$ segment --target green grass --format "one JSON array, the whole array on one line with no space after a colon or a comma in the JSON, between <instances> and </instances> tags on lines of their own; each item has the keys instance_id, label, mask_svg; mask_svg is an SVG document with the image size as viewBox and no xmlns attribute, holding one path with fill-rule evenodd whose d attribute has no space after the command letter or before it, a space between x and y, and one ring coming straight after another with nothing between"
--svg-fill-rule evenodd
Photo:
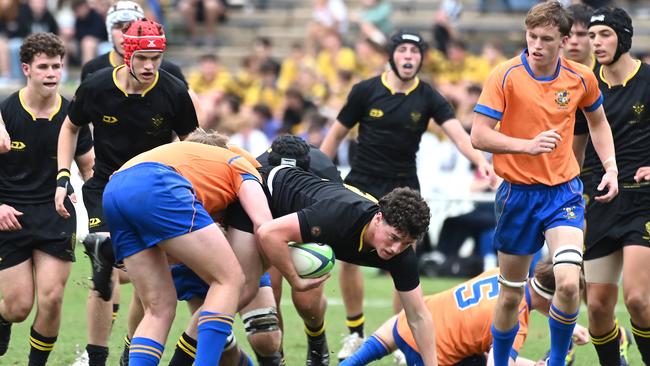
<instances>
[{"instance_id":1,"label":"green grass","mask_svg":"<svg viewBox=\"0 0 650 366\"><path fill-rule=\"evenodd\" d=\"M82 352L86 344L86 314L85 305L88 292L88 276L90 268L87 258L79 251L78 262L73 265L73 270L66 291L61 329L59 339L51 356L49 365L60 366L70 365L77 356L76 352ZM391 315L391 298L392 282L389 278L376 276L373 269L365 272L366 300L365 305L366 323L366 333L369 334ZM338 287L336 275L327 282L326 292L329 302L327 314L327 334L333 360L338 351L342 337L347 333L344 322L345 316ZM285 300L282 305L282 309L285 321L285 354L289 365L299 365L304 364L306 349L305 337L302 328L302 324L289 301ZM34 314L26 322L14 325L11 343L8 353L0 359L0 365L26 365L29 350L28 339L30 325ZM546 318L534 312L531 321L530 333L521 355L528 358L539 359L548 348L548 329ZM126 331L126 311L131 292L131 285L123 285L121 307L110 341L111 352L108 365L117 365L122 348L122 339ZM179 302L176 320L170 334L163 360L160 365L166 365L173 351L176 340L183 330L189 316L184 304ZM456 279L423 279L423 288L427 294L448 288L462 280ZM597 365L597 358L592 345L578 347L576 365ZM238 341L249 351L242 329L241 322L237 322L236 327ZM632 347L630 351L632 365L642 365L637 348ZM623 325L630 325L623 306L619 305L617 315ZM386 357L376 365L393 365L391 357ZM582 308L580 322L586 325L586 310Z\"/></svg>"}]
</instances>

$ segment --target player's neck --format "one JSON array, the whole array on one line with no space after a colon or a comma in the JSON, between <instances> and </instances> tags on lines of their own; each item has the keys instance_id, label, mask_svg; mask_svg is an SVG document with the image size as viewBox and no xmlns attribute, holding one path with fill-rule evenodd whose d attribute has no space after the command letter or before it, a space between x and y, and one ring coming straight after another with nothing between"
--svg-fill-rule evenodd
<instances>
[{"instance_id":1,"label":"player's neck","mask_svg":"<svg viewBox=\"0 0 650 366\"><path fill-rule=\"evenodd\" d=\"M602 68L603 76L607 81L611 85L621 85L625 80L629 78L636 69L638 65L638 61L636 59L632 58L630 54L626 53L621 56L615 63L608 65L603 65Z\"/></svg>"},{"instance_id":2,"label":"player's neck","mask_svg":"<svg viewBox=\"0 0 650 366\"><path fill-rule=\"evenodd\" d=\"M143 83L136 79L131 73L128 67L121 67L117 72L117 81L123 86L126 93L131 94L140 94L144 92L148 88L149 88L153 81Z\"/></svg>"},{"instance_id":3,"label":"player's neck","mask_svg":"<svg viewBox=\"0 0 650 366\"><path fill-rule=\"evenodd\" d=\"M39 90L35 87L29 85L20 91L20 96L22 101L31 112L39 118L48 118L52 113L53 109L58 107L59 96L57 92L48 90L44 91Z\"/></svg>"},{"instance_id":4,"label":"player's neck","mask_svg":"<svg viewBox=\"0 0 650 366\"><path fill-rule=\"evenodd\" d=\"M406 81L404 81L397 76L394 72L395 71L389 70L386 75L386 81L391 88L396 92L402 93L410 90L417 81L417 76L411 79Z\"/></svg>"},{"instance_id":5,"label":"player's neck","mask_svg":"<svg viewBox=\"0 0 650 366\"><path fill-rule=\"evenodd\" d=\"M530 58L528 59L530 68L536 78L543 78L550 77L556 74L558 64L559 56L554 58L551 62L545 65L534 63L530 63Z\"/></svg>"}]
</instances>

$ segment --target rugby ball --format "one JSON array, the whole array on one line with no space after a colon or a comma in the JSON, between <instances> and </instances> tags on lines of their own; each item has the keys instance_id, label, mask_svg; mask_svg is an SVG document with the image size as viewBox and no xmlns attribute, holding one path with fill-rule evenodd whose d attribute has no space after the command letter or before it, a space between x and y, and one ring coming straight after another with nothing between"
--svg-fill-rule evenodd
<instances>
[{"instance_id":1,"label":"rugby ball","mask_svg":"<svg viewBox=\"0 0 650 366\"><path fill-rule=\"evenodd\" d=\"M330 272L334 266L335 262L335 256L331 247L327 244L313 243L290 243L289 247L293 263L299 276L306 278L318 278Z\"/></svg>"}]
</instances>

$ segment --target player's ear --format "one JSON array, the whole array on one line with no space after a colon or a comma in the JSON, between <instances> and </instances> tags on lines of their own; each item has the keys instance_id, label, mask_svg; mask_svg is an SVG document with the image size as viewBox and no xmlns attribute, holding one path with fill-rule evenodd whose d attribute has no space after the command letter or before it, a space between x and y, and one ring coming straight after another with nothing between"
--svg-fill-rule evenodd
<instances>
[{"instance_id":1,"label":"player's ear","mask_svg":"<svg viewBox=\"0 0 650 366\"><path fill-rule=\"evenodd\" d=\"M383 214L380 210L379 212L377 212L373 218L373 221L375 221L375 224L380 224L383 219Z\"/></svg>"}]
</instances>

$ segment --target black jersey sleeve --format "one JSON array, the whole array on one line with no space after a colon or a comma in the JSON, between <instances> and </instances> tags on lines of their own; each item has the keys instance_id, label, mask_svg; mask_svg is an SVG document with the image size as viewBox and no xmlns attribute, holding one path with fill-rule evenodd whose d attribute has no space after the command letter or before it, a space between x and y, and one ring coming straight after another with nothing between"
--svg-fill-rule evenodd
<instances>
[{"instance_id":1,"label":"black jersey sleeve","mask_svg":"<svg viewBox=\"0 0 650 366\"><path fill-rule=\"evenodd\" d=\"M91 121L91 117L86 113L84 106L86 98L88 97L87 82L82 82L80 86L77 89L74 96L69 104L67 113L72 123L78 126L88 125Z\"/></svg>"},{"instance_id":2,"label":"black jersey sleeve","mask_svg":"<svg viewBox=\"0 0 650 366\"><path fill-rule=\"evenodd\" d=\"M181 92L177 93L176 102L177 103L175 116L177 116L174 122L173 127L174 132L179 136L183 136L187 135L193 131L198 127L198 120L193 103L187 89L186 89Z\"/></svg>"},{"instance_id":3,"label":"black jersey sleeve","mask_svg":"<svg viewBox=\"0 0 650 366\"><path fill-rule=\"evenodd\" d=\"M367 98L367 91L366 93L364 81L353 86L348 96L345 104L337 116L337 120L339 121L348 128L354 127L361 119L365 110L364 104L364 99Z\"/></svg>"},{"instance_id":4,"label":"black jersey sleeve","mask_svg":"<svg viewBox=\"0 0 650 366\"><path fill-rule=\"evenodd\" d=\"M585 134L589 132L588 124L585 116L582 110L577 110L576 113L574 132L574 135L578 135Z\"/></svg>"},{"instance_id":5,"label":"black jersey sleeve","mask_svg":"<svg viewBox=\"0 0 650 366\"><path fill-rule=\"evenodd\" d=\"M451 119L455 118L455 113L451 105L437 90L431 89L432 94L431 107L431 116L438 125L441 125Z\"/></svg>"},{"instance_id":6,"label":"black jersey sleeve","mask_svg":"<svg viewBox=\"0 0 650 366\"><path fill-rule=\"evenodd\" d=\"M390 273L396 289L403 292L410 291L416 288L420 283L418 269L418 261L413 247L409 247L408 249L387 261L383 268Z\"/></svg>"},{"instance_id":7,"label":"black jersey sleeve","mask_svg":"<svg viewBox=\"0 0 650 366\"><path fill-rule=\"evenodd\" d=\"M93 142L91 133L89 125L82 125L77 141L76 151L75 152L75 156L80 156L86 153L91 150L93 146Z\"/></svg>"},{"instance_id":8,"label":"black jersey sleeve","mask_svg":"<svg viewBox=\"0 0 650 366\"><path fill-rule=\"evenodd\" d=\"M188 83L183 74L179 66L171 62L167 61L163 59L161 66L161 68L178 79L184 84L186 88L190 88L189 87Z\"/></svg>"}]
</instances>

